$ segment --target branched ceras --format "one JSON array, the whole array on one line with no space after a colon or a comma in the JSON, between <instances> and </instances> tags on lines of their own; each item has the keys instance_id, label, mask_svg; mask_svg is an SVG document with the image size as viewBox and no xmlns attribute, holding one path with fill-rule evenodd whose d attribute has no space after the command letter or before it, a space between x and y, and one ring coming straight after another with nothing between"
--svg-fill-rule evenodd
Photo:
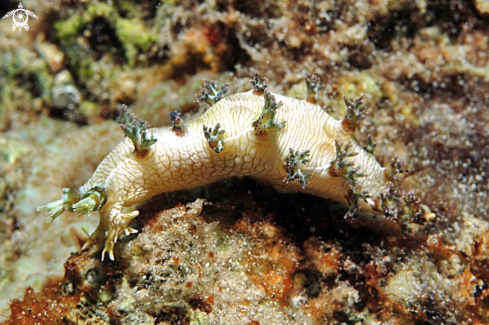
<instances>
[{"instance_id":1,"label":"branched ceras","mask_svg":"<svg viewBox=\"0 0 489 325\"><path fill-rule=\"evenodd\" d=\"M134 146L134 152L136 156L140 157L144 157L148 152L151 146L158 141L152 136L148 136L147 133L148 123L136 117L133 113L129 113L126 105L123 105L121 109L120 126L124 133L132 142Z\"/></svg>"},{"instance_id":2,"label":"branched ceras","mask_svg":"<svg viewBox=\"0 0 489 325\"><path fill-rule=\"evenodd\" d=\"M213 105L223 98L228 89L229 85L227 83L224 85L218 90L214 81L203 80L204 84L204 87L200 87L200 88L202 95L199 95L201 96L196 95L196 102L204 102L210 105L211 106Z\"/></svg>"},{"instance_id":3,"label":"branched ceras","mask_svg":"<svg viewBox=\"0 0 489 325\"><path fill-rule=\"evenodd\" d=\"M367 114L365 106L362 106L363 102L364 94L362 96L354 100L348 100L346 96L343 96L344 101L347 109L347 113L346 117L342 121L342 125L344 129L348 132L353 133L356 129L358 122L364 118Z\"/></svg>"},{"instance_id":4,"label":"branched ceras","mask_svg":"<svg viewBox=\"0 0 489 325\"><path fill-rule=\"evenodd\" d=\"M299 151L295 151L291 148L289 148L289 155L286 159L285 164L285 168L287 173L287 177L283 180L287 185L289 181L299 182L304 190L308 183L307 179L312 177L310 174L301 170L302 167L309 161L308 157L310 156L310 150L307 150L301 153Z\"/></svg>"},{"instance_id":5,"label":"branched ceras","mask_svg":"<svg viewBox=\"0 0 489 325\"><path fill-rule=\"evenodd\" d=\"M264 94L265 100L264 106L261 114L257 120L252 123L253 128L254 127L256 135L262 135L265 133L275 132L280 130L285 127L285 121L279 123L275 118L277 108L281 108L282 104L281 102L277 103L274 96L266 90Z\"/></svg>"},{"instance_id":6,"label":"branched ceras","mask_svg":"<svg viewBox=\"0 0 489 325\"><path fill-rule=\"evenodd\" d=\"M319 94L320 90L324 89L325 85L321 83L321 82L320 78L316 75L314 74L310 77L305 77L306 86L308 94L308 96L306 100L311 103L316 104L318 101Z\"/></svg>"}]
</instances>

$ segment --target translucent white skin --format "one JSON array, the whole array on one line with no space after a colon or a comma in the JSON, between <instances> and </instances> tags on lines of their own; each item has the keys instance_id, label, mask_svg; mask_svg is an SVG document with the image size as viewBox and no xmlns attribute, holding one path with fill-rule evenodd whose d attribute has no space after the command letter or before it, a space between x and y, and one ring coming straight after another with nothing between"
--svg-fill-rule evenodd
<instances>
[{"instance_id":1,"label":"translucent white skin","mask_svg":"<svg viewBox=\"0 0 489 325\"><path fill-rule=\"evenodd\" d=\"M187 123L188 129L184 136L177 136L170 127L148 129L148 135L153 136L158 140L144 157L135 156L133 142L127 137L102 161L91 178L79 190L81 194L96 186L103 186L107 192L108 200L100 210L100 225L85 246L107 237L102 258L107 254L113 260L113 245L123 230L126 234L138 232L127 226L127 221L137 216L138 210L122 214L122 209L141 202L161 193L201 186L223 179L235 176L249 176L273 186L277 191L285 193L303 192L348 203L349 185L343 178L329 175L328 169L336 156L335 140L344 145L351 140L351 150L358 154L347 159L353 162L357 172L367 176L359 178L356 188L360 191L367 190L372 197L378 197L380 192L385 191L389 183L382 168L373 156L364 150L356 141L352 133L345 131L340 121L334 119L318 106L305 101L274 94L276 101L284 104L276 110L276 121L286 121L286 126L278 131L257 135L251 123L259 118L264 105L264 96L251 91L226 97L211 107L200 117ZM289 148L300 152L310 150L310 161L300 170L313 174L305 188L295 182L284 183L286 176L285 161L289 154ZM210 147L204 136L203 125L214 127L218 122L225 131L222 151L218 154ZM378 199L368 199L359 203L364 210L372 212L378 211Z\"/></svg>"}]
</instances>

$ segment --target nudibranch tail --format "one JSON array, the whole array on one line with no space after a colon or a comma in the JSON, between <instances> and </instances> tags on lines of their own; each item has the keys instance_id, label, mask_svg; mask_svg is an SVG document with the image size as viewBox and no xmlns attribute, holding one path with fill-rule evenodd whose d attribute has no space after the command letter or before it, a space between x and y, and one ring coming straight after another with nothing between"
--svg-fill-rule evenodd
<instances>
[{"instance_id":1,"label":"nudibranch tail","mask_svg":"<svg viewBox=\"0 0 489 325\"><path fill-rule=\"evenodd\" d=\"M401 224L414 223L419 224L423 224L426 218L426 212L421 206L420 200L414 194L410 192L404 196L404 206L402 207L401 218Z\"/></svg>"}]
</instances>

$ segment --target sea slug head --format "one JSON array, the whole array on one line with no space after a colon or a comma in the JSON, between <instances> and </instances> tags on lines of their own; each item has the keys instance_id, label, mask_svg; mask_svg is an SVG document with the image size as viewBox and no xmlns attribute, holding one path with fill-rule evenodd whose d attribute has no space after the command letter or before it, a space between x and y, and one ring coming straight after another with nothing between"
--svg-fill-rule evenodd
<instances>
[{"instance_id":1,"label":"sea slug head","mask_svg":"<svg viewBox=\"0 0 489 325\"><path fill-rule=\"evenodd\" d=\"M53 222L63 211L73 211L72 205L80 201L81 196L78 190L69 188L64 188L62 192L62 197L61 199L47 204L43 206L37 208L37 211L44 211L47 217Z\"/></svg>"},{"instance_id":2,"label":"sea slug head","mask_svg":"<svg viewBox=\"0 0 489 325\"><path fill-rule=\"evenodd\" d=\"M73 211L77 213L81 216L89 216L93 210L98 210L104 205L107 200L107 194L104 188L100 186L96 186L88 191L82 195L81 200L74 204L72 206Z\"/></svg>"}]
</instances>

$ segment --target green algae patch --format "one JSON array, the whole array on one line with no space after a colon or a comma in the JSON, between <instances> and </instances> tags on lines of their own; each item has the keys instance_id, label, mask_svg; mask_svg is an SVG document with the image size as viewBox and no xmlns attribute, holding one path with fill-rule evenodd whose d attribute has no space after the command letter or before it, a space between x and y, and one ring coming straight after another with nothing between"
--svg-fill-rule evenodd
<instances>
[{"instance_id":1,"label":"green algae patch","mask_svg":"<svg viewBox=\"0 0 489 325\"><path fill-rule=\"evenodd\" d=\"M85 20L83 16L79 15L75 15L65 20L57 21L54 25L55 30L58 37L63 41L75 41L77 36L81 29L85 24Z\"/></svg>"},{"instance_id":2,"label":"green algae patch","mask_svg":"<svg viewBox=\"0 0 489 325\"><path fill-rule=\"evenodd\" d=\"M376 102L384 95L377 81L372 77L371 73L365 71L358 74L347 74L338 81L339 89L338 94L342 94L337 99L336 111L332 112L333 117L340 119L347 114L347 108L343 98L344 95L349 99L357 98L363 95L367 96L365 102Z\"/></svg>"},{"instance_id":3,"label":"green algae patch","mask_svg":"<svg viewBox=\"0 0 489 325\"><path fill-rule=\"evenodd\" d=\"M92 4L87 8L87 12L88 16L92 18L97 17L114 18L118 16L114 8L114 7L104 3L101 3L97 4Z\"/></svg>"},{"instance_id":4,"label":"green algae patch","mask_svg":"<svg viewBox=\"0 0 489 325\"><path fill-rule=\"evenodd\" d=\"M84 116L91 116L95 114L98 110L98 106L96 103L89 101L82 101L79 108L79 112Z\"/></svg>"},{"instance_id":5,"label":"green algae patch","mask_svg":"<svg viewBox=\"0 0 489 325\"><path fill-rule=\"evenodd\" d=\"M117 37L124 47L126 59L130 67L136 63L137 56L140 50L144 52L157 40L157 34L153 32L145 26L141 19L137 18L126 19L121 17L118 12L116 7L105 4L91 4L83 14L74 15L67 19L58 21L54 25L57 35L65 49L75 45L77 39L83 31L82 29L96 18L104 18L115 31ZM86 77L91 77L92 73L85 68L88 64L80 64L80 73ZM79 53L76 59L78 61L83 61L82 57L84 53ZM77 52L71 54L75 56Z\"/></svg>"},{"instance_id":6,"label":"green algae patch","mask_svg":"<svg viewBox=\"0 0 489 325\"><path fill-rule=\"evenodd\" d=\"M153 33L137 18L127 19L121 18L119 17L115 22L116 33L119 39L122 43L126 53L126 58L130 66L134 66L138 51L138 50L147 51L150 46L157 40L157 35Z\"/></svg>"}]
</instances>

